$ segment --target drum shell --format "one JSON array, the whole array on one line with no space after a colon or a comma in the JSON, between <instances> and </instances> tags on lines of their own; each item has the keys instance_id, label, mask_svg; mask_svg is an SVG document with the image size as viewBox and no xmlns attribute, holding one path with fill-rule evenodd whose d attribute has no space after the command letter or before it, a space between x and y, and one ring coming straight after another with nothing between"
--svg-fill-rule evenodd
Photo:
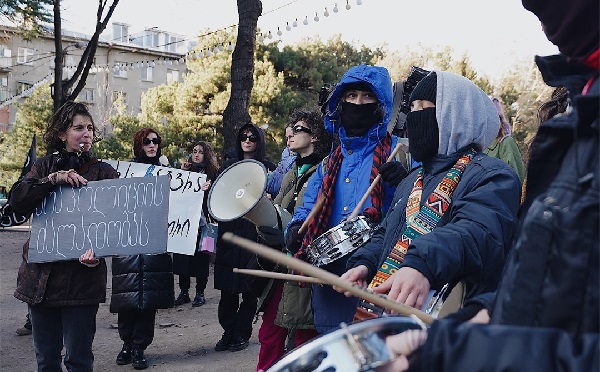
<instances>
[{"instance_id":1,"label":"drum shell","mask_svg":"<svg viewBox=\"0 0 600 372\"><path fill-rule=\"evenodd\" d=\"M348 326L343 325L340 329L321 336L291 351L285 355L270 368L268 372L301 371L319 371L332 370L350 372L368 370L386 364L392 360L385 343L385 337L400 333L409 329L422 329L419 323L409 317L399 316L391 316L362 321Z\"/></svg>"}]
</instances>

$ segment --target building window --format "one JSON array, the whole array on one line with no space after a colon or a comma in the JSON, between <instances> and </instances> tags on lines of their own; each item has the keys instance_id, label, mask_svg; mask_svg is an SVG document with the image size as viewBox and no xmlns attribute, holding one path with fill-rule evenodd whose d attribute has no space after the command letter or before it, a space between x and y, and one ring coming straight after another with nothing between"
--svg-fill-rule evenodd
<instances>
[{"instance_id":1,"label":"building window","mask_svg":"<svg viewBox=\"0 0 600 372\"><path fill-rule=\"evenodd\" d=\"M141 71L141 77L143 81L149 81L149 82L153 81L153 67L143 67Z\"/></svg>"},{"instance_id":2,"label":"building window","mask_svg":"<svg viewBox=\"0 0 600 372\"><path fill-rule=\"evenodd\" d=\"M19 47L18 50L17 63L20 64L29 64L29 65L33 64L33 60L34 50L31 48Z\"/></svg>"},{"instance_id":3,"label":"building window","mask_svg":"<svg viewBox=\"0 0 600 372\"><path fill-rule=\"evenodd\" d=\"M112 94L112 99L113 103L120 102L125 105L127 105L127 94L126 92L118 91L113 91Z\"/></svg>"},{"instance_id":4,"label":"building window","mask_svg":"<svg viewBox=\"0 0 600 372\"><path fill-rule=\"evenodd\" d=\"M126 24L120 23L114 23L112 24L113 30L113 40L119 42L129 42L129 38L128 27L130 27Z\"/></svg>"},{"instance_id":5,"label":"building window","mask_svg":"<svg viewBox=\"0 0 600 372\"><path fill-rule=\"evenodd\" d=\"M84 88L80 93L78 97L81 102L89 103L93 103L94 101L94 89L88 88Z\"/></svg>"},{"instance_id":6,"label":"building window","mask_svg":"<svg viewBox=\"0 0 600 372\"><path fill-rule=\"evenodd\" d=\"M17 85L17 94L22 94L29 89L33 87L33 84L28 82L18 82Z\"/></svg>"},{"instance_id":7,"label":"building window","mask_svg":"<svg viewBox=\"0 0 600 372\"><path fill-rule=\"evenodd\" d=\"M121 68L115 68L114 71L114 76L117 77L123 78L127 78L127 64L123 62L116 62L116 66L118 66Z\"/></svg>"},{"instance_id":8,"label":"building window","mask_svg":"<svg viewBox=\"0 0 600 372\"><path fill-rule=\"evenodd\" d=\"M179 81L179 76L180 72L177 70L167 70L167 82L175 82Z\"/></svg>"}]
</instances>

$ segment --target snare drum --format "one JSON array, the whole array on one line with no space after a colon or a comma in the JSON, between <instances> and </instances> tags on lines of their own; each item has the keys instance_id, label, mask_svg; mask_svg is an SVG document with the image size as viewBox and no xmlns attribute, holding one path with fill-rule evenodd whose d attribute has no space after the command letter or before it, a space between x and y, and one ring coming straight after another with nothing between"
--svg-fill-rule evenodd
<instances>
[{"instance_id":1,"label":"snare drum","mask_svg":"<svg viewBox=\"0 0 600 372\"><path fill-rule=\"evenodd\" d=\"M362 216L358 216L350 220L346 221L332 228L317 238L308 246L306 251L308 262L315 266L319 267L330 263L354 251L363 245L370 239L373 232L373 228L366 217Z\"/></svg>"},{"instance_id":2,"label":"snare drum","mask_svg":"<svg viewBox=\"0 0 600 372\"><path fill-rule=\"evenodd\" d=\"M386 364L392 360L385 342L387 336L394 335L410 329L422 329L421 325L409 317L397 316L367 320L348 326L342 323L340 329L328 334L323 335L298 347L285 355L268 370L268 372L317 371L342 371L346 372L361 371L367 371Z\"/></svg>"}]
</instances>

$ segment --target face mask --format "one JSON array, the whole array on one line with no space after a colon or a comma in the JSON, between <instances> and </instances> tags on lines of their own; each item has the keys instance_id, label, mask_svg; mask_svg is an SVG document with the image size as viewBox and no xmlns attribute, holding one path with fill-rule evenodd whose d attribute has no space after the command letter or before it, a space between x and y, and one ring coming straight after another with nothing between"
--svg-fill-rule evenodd
<instances>
[{"instance_id":1,"label":"face mask","mask_svg":"<svg viewBox=\"0 0 600 372\"><path fill-rule=\"evenodd\" d=\"M417 111L409 112L407 115L406 127L407 125L407 134L409 141L409 151L414 160L421 162L432 156L436 155L439 147L439 131L436 116L436 108L432 107Z\"/></svg>"},{"instance_id":2,"label":"face mask","mask_svg":"<svg viewBox=\"0 0 600 372\"><path fill-rule=\"evenodd\" d=\"M341 102L341 106L342 108L340 116L341 122L346 131L346 134L351 137L361 136L368 132L373 125L379 123L382 119L381 115L376 113L378 107L378 103L373 103L358 105L348 102Z\"/></svg>"}]
</instances>

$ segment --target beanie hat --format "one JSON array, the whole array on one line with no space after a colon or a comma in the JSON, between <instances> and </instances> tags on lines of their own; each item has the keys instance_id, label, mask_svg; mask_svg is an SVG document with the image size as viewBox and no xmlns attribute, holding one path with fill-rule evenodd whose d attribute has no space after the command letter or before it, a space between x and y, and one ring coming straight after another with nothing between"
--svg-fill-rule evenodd
<instances>
[{"instance_id":1,"label":"beanie hat","mask_svg":"<svg viewBox=\"0 0 600 372\"><path fill-rule=\"evenodd\" d=\"M436 104L437 80L437 76L435 72L431 72L418 83L414 89L410 96L410 102L417 100L426 100Z\"/></svg>"},{"instance_id":2,"label":"beanie hat","mask_svg":"<svg viewBox=\"0 0 600 372\"><path fill-rule=\"evenodd\" d=\"M350 83L344 84L343 88L343 92L346 92L352 90L358 90L362 91L373 92L371 85L365 82L353 82L355 83Z\"/></svg>"}]
</instances>

